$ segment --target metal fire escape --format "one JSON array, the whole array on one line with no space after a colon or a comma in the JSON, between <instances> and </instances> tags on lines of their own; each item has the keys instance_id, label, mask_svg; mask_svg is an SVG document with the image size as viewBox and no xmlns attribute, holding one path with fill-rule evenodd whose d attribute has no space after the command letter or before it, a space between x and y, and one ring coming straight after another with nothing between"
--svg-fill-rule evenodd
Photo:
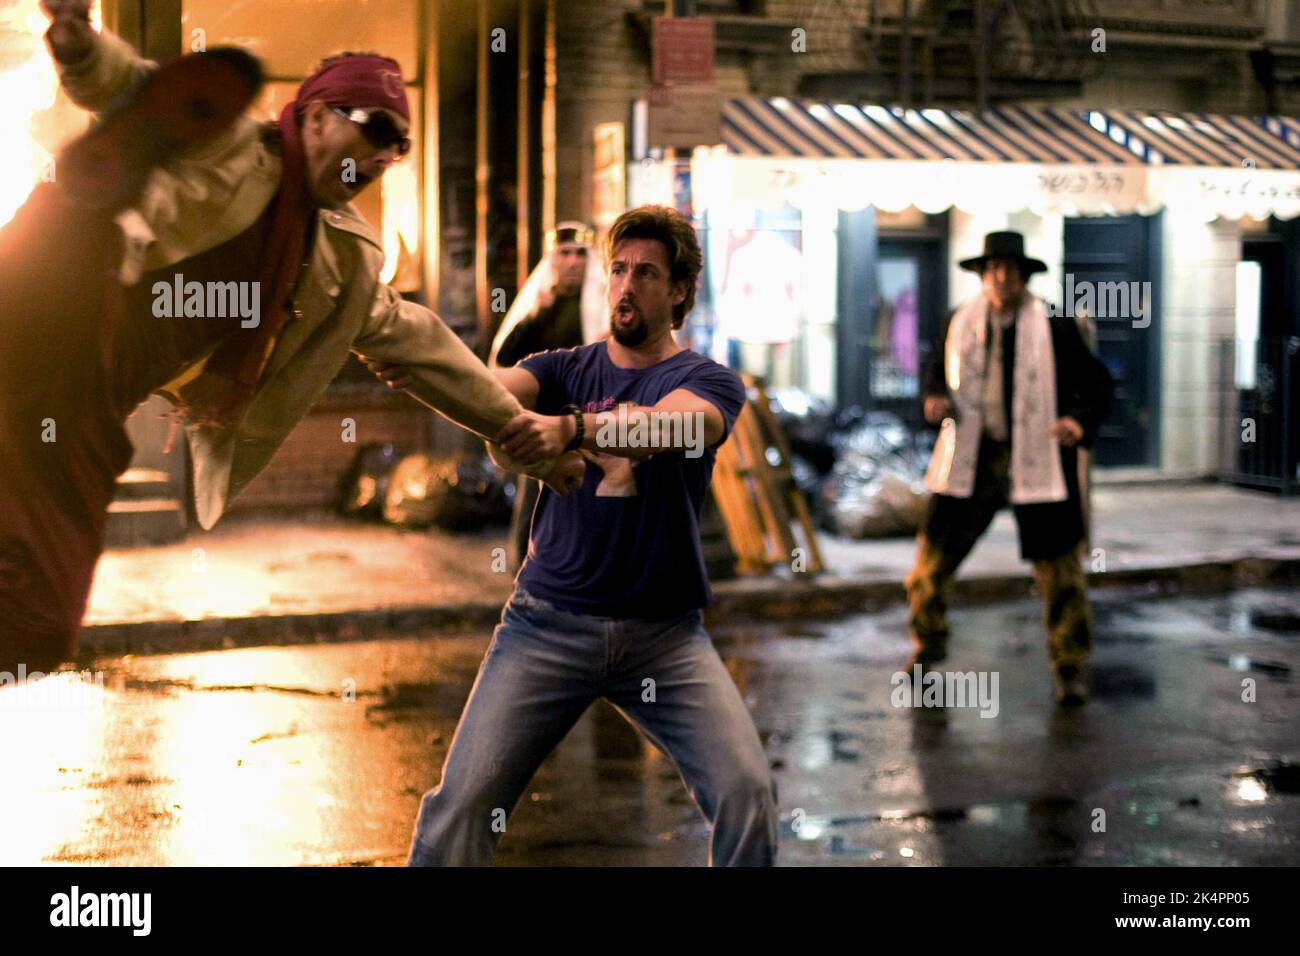
<instances>
[{"instance_id":1,"label":"metal fire escape","mask_svg":"<svg viewBox=\"0 0 1300 956\"><path fill-rule=\"evenodd\" d=\"M861 12L854 21L843 0L817 0L816 11L825 21L850 19L857 43L830 62L825 59L801 76L800 92L812 96L842 96L903 105L928 105L983 108L1003 101L1048 100L1080 95L1084 81L1097 76L1104 58L1093 50L1094 31L1103 25L1090 0L870 0L863 23Z\"/></svg>"}]
</instances>

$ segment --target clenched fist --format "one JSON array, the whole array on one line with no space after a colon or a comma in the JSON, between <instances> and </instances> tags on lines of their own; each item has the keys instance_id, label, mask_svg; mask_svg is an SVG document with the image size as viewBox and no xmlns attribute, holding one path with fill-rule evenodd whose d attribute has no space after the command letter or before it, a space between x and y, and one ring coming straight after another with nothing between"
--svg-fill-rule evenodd
<instances>
[{"instance_id":1,"label":"clenched fist","mask_svg":"<svg viewBox=\"0 0 1300 956\"><path fill-rule=\"evenodd\" d=\"M414 385L414 378L411 374L409 368L403 365L386 363L379 360L363 359L364 363L372 373L393 390L404 390Z\"/></svg>"},{"instance_id":2,"label":"clenched fist","mask_svg":"<svg viewBox=\"0 0 1300 956\"><path fill-rule=\"evenodd\" d=\"M1056 439L1062 446L1067 448L1072 447L1079 443L1084 437L1084 431L1081 425L1074 419L1068 416L1058 419L1049 429L1049 434Z\"/></svg>"},{"instance_id":3,"label":"clenched fist","mask_svg":"<svg viewBox=\"0 0 1300 956\"><path fill-rule=\"evenodd\" d=\"M586 465L582 455L575 451L565 453L558 458L552 468L542 480L556 493L562 496L566 495L581 488L583 482Z\"/></svg>"},{"instance_id":4,"label":"clenched fist","mask_svg":"<svg viewBox=\"0 0 1300 956\"><path fill-rule=\"evenodd\" d=\"M62 63L74 63L89 53L94 41L94 32L90 22L90 0L42 0L41 9L53 21L45 36L55 58Z\"/></svg>"},{"instance_id":5,"label":"clenched fist","mask_svg":"<svg viewBox=\"0 0 1300 956\"><path fill-rule=\"evenodd\" d=\"M944 419L953 415L955 411L955 405L949 398L938 396L931 396L924 399L923 411L926 421L933 425L939 425Z\"/></svg>"},{"instance_id":6,"label":"clenched fist","mask_svg":"<svg viewBox=\"0 0 1300 956\"><path fill-rule=\"evenodd\" d=\"M572 438L576 426L572 416L548 416L526 410L509 421L498 435L496 439L508 455L527 466L546 458L554 457L562 453Z\"/></svg>"}]
</instances>

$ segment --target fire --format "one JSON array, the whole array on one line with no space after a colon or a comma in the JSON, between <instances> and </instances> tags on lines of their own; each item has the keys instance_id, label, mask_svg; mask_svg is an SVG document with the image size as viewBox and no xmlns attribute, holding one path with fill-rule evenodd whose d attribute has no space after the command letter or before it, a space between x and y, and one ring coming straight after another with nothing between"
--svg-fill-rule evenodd
<instances>
[{"instance_id":1,"label":"fire","mask_svg":"<svg viewBox=\"0 0 1300 956\"><path fill-rule=\"evenodd\" d=\"M85 118L58 95L58 80L53 61L42 39L49 23L39 8L39 0L6 0L0 7L0 140L6 155L6 175L0 178L0 225L7 223L39 182L52 180L58 175L53 159L54 152L85 127ZM92 23L99 30L99 12L97 4L92 10Z\"/></svg>"},{"instance_id":2,"label":"fire","mask_svg":"<svg viewBox=\"0 0 1300 956\"><path fill-rule=\"evenodd\" d=\"M5 155L5 176L0 177L0 227L9 221L37 184L58 177L53 155L70 139L85 129L89 118L60 94L57 71L43 39L49 21L39 8L39 0L0 0L0 145ZM420 192L417 161L410 157L389 170L381 181L382 203L373 211L380 220L385 260L381 278L401 290L411 290L419 286L420 214ZM94 4L91 11L92 25L100 30L100 4ZM293 95L291 89L277 90L274 84L267 92Z\"/></svg>"},{"instance_id":3,"label":"fire","mask_svg":"<svg viewBox=\"0 0 1300 956\"><path fill-rule=\"evenodd\" d=\"M414 163L408 158L406 162L398 163L389 169L380 180L383 198L382 242L386 260L380 275L380 282L393 285L399 271L399 265L406 265L408 272L419 247L420 223L419 190ZM405 281L394 284L399 288L406 288L411 280L403 275Z\"/></svg>"}]
</instances>

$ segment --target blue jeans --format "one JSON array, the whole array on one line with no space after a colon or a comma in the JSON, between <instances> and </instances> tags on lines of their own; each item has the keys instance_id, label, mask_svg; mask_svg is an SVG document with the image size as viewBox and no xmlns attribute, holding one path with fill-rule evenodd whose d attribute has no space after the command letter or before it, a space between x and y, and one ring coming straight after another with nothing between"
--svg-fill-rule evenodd
<instances>
[{"instance_id":1,"label":"blue jeans","mask_svg":"<svg viewBox=\"0 0 1300 956\"><path fill-rule=\"evenodd\" d=\"M774 785L759 737L746 707L702 625L701 611L664 621L609 619L567 612L516 587L494 633L446 757L440 785L423 795L408 865L489 865L506 820L539 765L595 700L605 697L675 763L711 830L709 865L772 865L776 854L778 823Z\"/></svg>"}]
</instances>

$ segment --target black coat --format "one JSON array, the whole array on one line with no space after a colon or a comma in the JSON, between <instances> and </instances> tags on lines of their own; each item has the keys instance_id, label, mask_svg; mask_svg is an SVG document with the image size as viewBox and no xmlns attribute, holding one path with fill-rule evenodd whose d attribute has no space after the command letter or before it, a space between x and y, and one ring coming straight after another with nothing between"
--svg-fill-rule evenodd
<instances>
[{"instance_id":1,"label":"black coat","mask_svg":"<svg viewBox=\"0 0 1300 956\"><path fill-rule=\"evenodd\" d=\"M1079 445L1086 448L1093 447L1099 426L1109 413L1113 396L1113 381L1108 371L1085 344L1074 317L1048 315L1055 363L1057 416L1074 418L1085 432ZM1060 447L1061 462L1068 493L1067 501L1015 506L1022 556L1029 560L1057 557L1075 547L1084 535L1076 448ZM951 398L945 375L944 346L954 309L945 322L923 377L922 398L935 397ZM1003 391L1007 423L1012 422L1016 322L1002 332L1002 355L1013 359L1003 362Z\"/></svg>"},{"instance_id":2,"label":"black coat","mask_svg":"<svg viewBox=\"0 0 1300 956\"><path fill-rule=\"evenodd\" d=\"M568 297L557 297L551 306L545 307L520 321L505 339L497 353L497 364L503 368L512 367L524 358L537 352L581 346L583 341L580 294Z\"/></svg>"}]
</instances>

